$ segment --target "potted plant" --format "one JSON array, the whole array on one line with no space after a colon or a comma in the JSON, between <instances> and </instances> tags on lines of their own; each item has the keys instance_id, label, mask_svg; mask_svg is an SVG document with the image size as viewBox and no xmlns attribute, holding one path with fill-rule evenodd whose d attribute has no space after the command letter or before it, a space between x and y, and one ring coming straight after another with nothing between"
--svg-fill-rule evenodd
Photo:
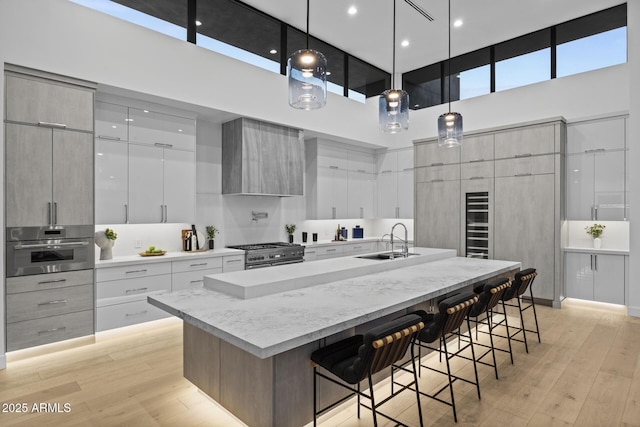
<instances>
[{"instance_id":1,"label":"potted plant","mask_svg":"<svg viewBox=\"0 0 640 427\"><path fill-rule=\"evenodd\" d=\"M593 237L593 245L595 249L599 249L601 245L601 241L600 237L603 233L603 232L606 227L605 225L597 224L593 224L593 225L585 227L586 232Z\"/></svg>"},{"instance_id":2,"label":"potted plant","mask_svg":"<svg viewBox=\"0 0 640 427\"><path fill-rule=\"evenodd\" d=\"M293 243L293 235L296 229L296 225L294 224L286 224L285 227L285 229L289 236L289 243Z\"/></svg>"},{"instance_id":3,"label":"potted plant","mask_svg":"<svg viewBox=\"0 0 640 427\"><path fill-rule=\"evenodd\" d=\"M99 231L95 233L94 238L95 243L100 249L100 260L107 260L112 259L112 248L117 238L117 233L112 229L106 228L105 231Z\"/></svg>"},{"instance_id":4,"label":"potted plant","mask_svg":"<svg viewBox=\"0 0 640 427\"><path fill-rule=\"evenodd\" d=\"M209 240L209 249L212 250L214 249L214 243L215 235L219 233L219 231L215 226L209 225L207 227L206 225L206 230L207 236Z\"/></svg>"}]
</instances>

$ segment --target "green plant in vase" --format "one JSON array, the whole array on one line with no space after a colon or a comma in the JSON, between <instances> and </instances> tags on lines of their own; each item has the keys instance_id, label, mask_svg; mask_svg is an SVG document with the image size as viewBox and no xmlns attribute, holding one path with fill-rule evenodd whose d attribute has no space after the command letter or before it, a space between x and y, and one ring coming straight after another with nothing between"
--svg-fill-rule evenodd
<instances>
[{"instance_id":1,"label":"green plant in vase","mask_svg":"<svg viewBox=\"0 0 640 427\"><path fill-rule=\"evenodd\" d=\"M215 235L219 233L219 231L216 227L212 225L209 225L205 227L205 228L209 242L209 248L210 250L214 249L214 243Z\"/></svg>"},{"instance_id":2,"label":"green plant in vase","mask_svg":"<svg viewBox=\"0 0 640 427\"><path fill-rule=\"evenodd\" d=\"M600 236L602 236L603 232L606 227L605 225L597 224L593 224L593 225L585 227L586 232L593 237L593 244L595 249L599 249L601 245L601 241Z\"/></svg>"},{"instance_id":3,"label":"green plant in vase","mask_svg":"<svg viewBox=\"0 0 640 427\"><path fill-rule=\"evenodd\" d=\"M286 224L285 227L285 229L287 233L289 236L289 243L293 243L293 235L296 229L296 225L294 224Z\"/></svg>"}]
</instances>

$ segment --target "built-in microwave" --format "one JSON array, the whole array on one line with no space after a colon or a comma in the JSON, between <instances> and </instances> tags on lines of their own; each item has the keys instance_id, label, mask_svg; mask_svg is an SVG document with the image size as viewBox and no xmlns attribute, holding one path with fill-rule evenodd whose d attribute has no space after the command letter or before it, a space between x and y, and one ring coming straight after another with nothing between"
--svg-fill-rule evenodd
<instances>
[{"instance_id":1,"label":"built-in microwave","mask_svg":"<svg viewBox=\"0 0 640 427\"><path fill-rule=\"evenodd\" d=\"M7 229L6 276L11 277L67 271L89 269L94 267L95 259L93 232L93 226L55 226L51 227L13 227Z\"/></svg>"}]
</instances>

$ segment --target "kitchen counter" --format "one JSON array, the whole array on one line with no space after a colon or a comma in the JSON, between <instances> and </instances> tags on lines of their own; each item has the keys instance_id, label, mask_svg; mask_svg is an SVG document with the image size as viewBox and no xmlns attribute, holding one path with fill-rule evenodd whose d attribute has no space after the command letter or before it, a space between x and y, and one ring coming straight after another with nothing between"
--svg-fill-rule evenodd
<instances>
[{"instance_id":1,"label":"kitchen counter","mask_svg":"<svg viewBox=\"0 0 640 427\"><path fill-rule=\"evenodd\" d=\"M374 260L361 258L362 255L337 258L281 266L277 269L269 268L258 269L213 276L205 276L204 287L236 297L245 299L254 298L286 291L295 290L341 280L388 271L456 256L456 251L452 250L428 248L412 248L408 251L414 255L404 258L398 258L391 260Z\"/></svg>"},{"instance_id":2,"label":"kitchen counter","mask_svg":"<svg viewBox=\"0 0 640 427\"><path fill-rule=\"evenodd\" d=\"M223 248L221 249L208 250L203 252L176 252L178 251L169 252L161 256L155 256L143 257L139 255L122 256L114 257L110 260L100 260L96 259L95 264L95 268L112 267L119 266L132 265L144 263L164 262L168 261L184 259L193 259L215 257L220 257L228 255L243 255L245 251L233 249ZM140 252L144 251L142 248Z\"/></svg>"}]
</instances>

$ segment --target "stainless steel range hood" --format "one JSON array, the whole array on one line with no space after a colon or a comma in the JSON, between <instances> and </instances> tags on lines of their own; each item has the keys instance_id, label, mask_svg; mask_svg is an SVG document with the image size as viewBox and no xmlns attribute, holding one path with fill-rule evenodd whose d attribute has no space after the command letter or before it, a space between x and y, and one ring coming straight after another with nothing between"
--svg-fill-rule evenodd
<instances>
[{"instance_id":1,"label":"stainless steel range hood","mask_svg":"<svg viewBox=\"0 0 640 427\"><path fill-rule=\"evenodd\" d=\"M304 146L301 130L263 122L247 118L239 118L222 125L222 194L288 196L303 196Z\"/></svg>"}]
</instances>

